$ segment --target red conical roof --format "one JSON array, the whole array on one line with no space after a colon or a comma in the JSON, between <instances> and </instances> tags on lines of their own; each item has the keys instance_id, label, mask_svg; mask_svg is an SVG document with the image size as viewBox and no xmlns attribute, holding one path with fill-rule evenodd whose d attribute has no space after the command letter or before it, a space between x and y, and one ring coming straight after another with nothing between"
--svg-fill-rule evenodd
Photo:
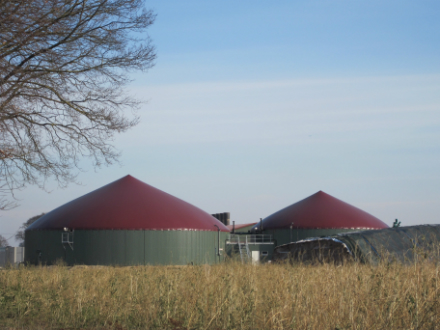
<instances>
[{"instance_id":1,"label":"red conical roof","mask_svg":"<svg viewBox=\"0 0 440 330\"><path fill-rule=\"evenodd\" d=\"M122 178L63 205L43 216L28 228L28 230L45 230L62 229L66 227L70 229L95 229L102 230L106 229L125 230L196 230L217 231L216 224L223 232L229 232L229 229L211 215L188 203L151 186L128 175Z\"/></svg>"},{"instance_id":2,"label":"red conical roof","mask_svg":"<svg viewBox=\"0 0 440 330\"><path fill-rule=\"evenodd\" d=\"M386 224L377 218L351 205L329 195L321 191L312 195L273 214L263 219L263 229L274 229L289 228L293 222L293 228L310 229L329 229L333 228L360 229L376 229L389 228ZM254 228L258 229L259 223Z\"/></svg>"}]
</instances>

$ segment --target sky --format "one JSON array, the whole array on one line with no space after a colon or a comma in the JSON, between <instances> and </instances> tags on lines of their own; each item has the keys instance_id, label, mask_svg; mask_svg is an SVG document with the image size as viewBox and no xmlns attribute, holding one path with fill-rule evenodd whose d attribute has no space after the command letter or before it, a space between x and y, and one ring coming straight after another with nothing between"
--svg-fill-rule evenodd
<instances>
[{"instance_id":1,"label":"sky","mask_svg":"<svg viewBox=\"0 0 440 330\"><path fill-rule=\"evenodd\" d=\"M158 52L155 66L146 73L133 73L128 92L145 102L138 112L140 124L131 130L116 137L113 144L121 151L121 164L97 169L91 168L91 161L83 160L83 172L78 173L78 183L62 189L49 182L48 193L31 186L17 193L19 207L0 214L0 235L10 238L29 217L48 211L128 174L186 201L210 213L231 212L231 220L241 223L255 222L320 190L364 210L390 225L397 218L404 225L440 223L440 19L440 1L375 0L219 1L190 1L156 0L145 2L158 16L148 32Z\"/></svg>"}]
</instances>

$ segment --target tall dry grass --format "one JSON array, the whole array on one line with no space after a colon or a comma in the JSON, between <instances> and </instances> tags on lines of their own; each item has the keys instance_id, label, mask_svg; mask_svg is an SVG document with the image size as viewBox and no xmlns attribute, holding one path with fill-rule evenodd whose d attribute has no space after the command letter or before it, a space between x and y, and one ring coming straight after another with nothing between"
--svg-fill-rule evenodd
<instances>
[{"instance_id":1,"label":"tall dry grass","mask_svg":"<svg viewBox=\"0 0 440 330\"><path fill-rule=\"evenodd\" d=\"M407 266L396 264L383 264L376 267L354 263L338 267L327 265L316 266L271 264L256 266L233 263L211 266L167 267L163 266L115 267L25 267L0 271L0 328L5 329L333 329L440 329L440 299L439 265L431 261Z\"/></svg>"}]
</instances>

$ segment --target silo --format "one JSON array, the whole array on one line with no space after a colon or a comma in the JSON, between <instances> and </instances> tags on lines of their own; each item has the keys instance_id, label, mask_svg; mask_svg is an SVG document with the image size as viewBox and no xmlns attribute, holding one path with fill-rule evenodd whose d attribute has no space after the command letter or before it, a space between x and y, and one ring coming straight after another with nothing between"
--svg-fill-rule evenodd
<instances>
[{"instance_id":1,"label":"silo","mask_svg":"<svg viewBox=\"0 0 440 330\"><path fill-rule=\"evenodd\" d=\"M177 265L215 263L222 259L218 252L222 250L230 230L211 215L188 203L151 186L129 175L59 207L40 218L25 231L25 261L32 264L52 264L61 259L69 265L77 264L94 265L159 265L170 264Z\"/></svg>"},{"instance_id":2,"label":"silo","mask_svg":"<svg viewBox=\"0 0 440 330\"><path fill-rule=\"evenodd\" d=\"M263 219L262 224L264 234L272 235L277 246L311 237L329 236L337 233L364 230L389 228L386 224L377 218L355 207L321 191L316 193L298 202L284 208ZM261 224L259 223L252 228L252 232L258 232Z\"/></svg>"}]
</instances>

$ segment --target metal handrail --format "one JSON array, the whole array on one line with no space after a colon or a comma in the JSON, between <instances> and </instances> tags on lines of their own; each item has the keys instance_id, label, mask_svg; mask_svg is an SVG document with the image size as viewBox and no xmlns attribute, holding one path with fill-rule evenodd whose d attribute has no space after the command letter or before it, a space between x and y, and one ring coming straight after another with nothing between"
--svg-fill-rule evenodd
<instances>
[{"instance_id":1,"label":"metal handrail","mask_svg":"<svg viewBox=\"0 0 440 330\"><path fill-rule=\"evenodd\" d=\"M232 243L236 242L235 243L240 241L240 237L246 236L245 237L245 239L247 244L254 243L271 243L274 241L272 235L259 234L245 235L239 235L231 234L229 237L229 241Z\"/></svg>"}]
</instances>

